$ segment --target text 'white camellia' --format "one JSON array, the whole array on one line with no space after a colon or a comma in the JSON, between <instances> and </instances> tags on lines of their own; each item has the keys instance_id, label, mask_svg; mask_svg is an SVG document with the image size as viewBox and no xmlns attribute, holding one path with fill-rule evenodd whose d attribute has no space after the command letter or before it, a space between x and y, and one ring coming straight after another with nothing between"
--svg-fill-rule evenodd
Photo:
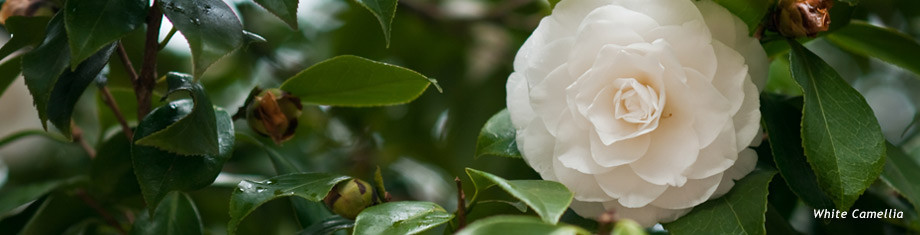
<instances>
[{"instance_id":1,"label":"text 'white camellia'","mask_svg":"<svg viewBox=\"0 0 920 235\"><path fill-rule=\"evenodd\" d=\"M596 217L606 210L615 210L618 216L633 219L645 226L674 220L701 203L729 192L735 181L753 170L758 155L748 146L760 144L759 93L766 79L767 56L758 41L750 37L745 23L711 0L572 0L559 3L551 15L543 18L538 27L520 49L514 61L514 70L507 82L507 104L517 135L517 144L527 163L545 179L559 181L575 193L574 210L582 216Z\"/></svg>"}]
</instances>

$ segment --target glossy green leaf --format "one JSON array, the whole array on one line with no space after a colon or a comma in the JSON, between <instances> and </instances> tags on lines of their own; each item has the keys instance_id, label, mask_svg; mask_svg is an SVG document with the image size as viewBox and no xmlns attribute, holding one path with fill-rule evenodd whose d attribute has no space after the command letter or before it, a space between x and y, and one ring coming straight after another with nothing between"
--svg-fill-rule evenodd
<instances>
[{"instance_id":1,"label":"glossy green leaf","mask_svg":"<svg viewBox=\"0 0 920 235\"><path fill-rule=\"evenodd\" d=\"M56 82L58 78L65 70L68 66L70 61L70 53L67 44L67 37L62 19L59 15L51 19L46 30L46 36L43 42L37 47L23 56L22 67L22 73L26 84L33 98L33 103L38 111L39 117L43 126L47 131L47 105Z\"/></svg>"},{"instance_id":2,"label":"glossy green leaf","mask_svg":"<svg viewBox=\"0 0 920 235\"><path fill-rule=\"evenodd\" d=\"M294 196L300 197L312 201L321 201L333 187L340 182L351 178L347 176L334 175L323 173L294 173L273 177L267 180L258 182L245 180L240 182L238 188L231 194L229 210L230 218L227 229L230 234L234 234L240 222L253 211L261 205L269 201L279 198Z\"/></svg>"},{"instance_id":3,"label":"glossy green leaf","mask_svg":"<svg viewBox=\"0 0 920 235\"><path fill-rule=\"evenodd\" d=\"M390 38L391 24L395 16L397 5L397 0L356 0L356 2L364 7L372 13L376 17L379 22L385 38L386 42L386 46L389 47L390 42Z\"/></svg>"},{"instance_id":4,"label":"glossy green leaf","mask_svg":"<svg viewBox=\"0 0 920 235\"><path fill-rule=\"evenodd\" d=\"M774 171L755 170L737 182L727 194L719 198L713 199L693 208L691 212L673 222L664 225L665 228L673 234L765 234L765 215L767 208L767 197L769 184L776 172Z\"/></svg>"},{"instance_id":5,"label":"glossy green leaf","mask_svg":"<svg viewBox=\"0 0 920 235\"><path fill-rule=\"evenodd\" d=\"M188 41L192 54L194 77L200 78L209 66L234 50L242 46L244 37L241 22L228 5L220 0L199 0L195 1L177 0L160 0L160 5L164 14L182 34Z\"/></svg>"},{"instance_id":6,"label":"glossy green leaf","mask_svg":"<svg viewBox=\"0 0 920 235\"><path fill-rule=\"evenodd\" d=\"M5 196L0 197L0 217L2 217L12 210L29 202L33 201L50 192L62 185L71 183L73 180L54 180L50 181L40 182L35 183L15 186L11 186L13 185L2 187L0 194Z\"/></svg>"},{"instance_id":7,"label":"glossy green leaf","mask_svg":"<svg viewBox=\"0 0 920 235\"><path fill-rule=\"evenodd\" d=\"M91 216L97 215L94 211L75 195L70 195L63 193L54 193L44 200L34 215L26 224L22 229L19 234L61 234L73 225Z\"/></svg>"},{"instance_id":8,"label":"glossy green leaf","mask_svg":"<svg viewBox=\"0 0 920 235\"><path fill-rule=\"evenodd\" d=\"M297 29L298 26L296 13L297 13L298 4L298 0L255 0L255 2L282 20L286 23L293 29Z\"/></svg>"},{"instance_id":9,"label":"glossy green leaf","mask_svg":"<svg viewBox=\"0 0 920 235\"><path fill-rule=\"evenodd\" d=\"M505 215L501 216L495 216L478 220L470 224L458 232L457 235L493 234L512 235L550 234L577 234L586 235L591 233L579 227L568 225L555 225L546 223L532 216L510 216Z\"/></svg>"},{"instance_id":10,"label":"glossy green leaf","mask_svg":"<svg viewBox=\"0 0 920 235\"><path fill-rule=\"evenodd\" d=\"M920 55L920 43L910 36L890 28L886 28L875 26L863 21L853 21L848 25L825 37L831 42L849 51L866 56L871 56L901 67L920 75L920 60L917 60L917 55Z\"/></svg>"},{"instance_id":11,"label":"glossy green leaf","mask_svg":"<svg viewBox=\"0 0 920 235\"><path fill-rule=\"evenodd\" d=\"M204 234L202 223L198 210L192 199L184 193L178 192L172 192L162 199L152 217L147 214L142 213L134 224L131 234L136 235L150 234L154 235L163 234Z\"/></svg>"},{"instance_id":12,"label":"glossy green leaf","mask_svg":"<svg viewBox=\"0 0 920 235\"><path fill-rule=\"evenodd\" d=\"M884 171L882 172L881 179L893 188L911 203L916 211L920 214L920 182L917 181L920 179L920 163L910 157L901 149L888 143L887 146L888 160L885 165Z\"/></svg>"},{"instance_id":13,"label":"glossy green leaf","mask_svg":"<svg viewBox=\"0 0 920 235\"><path fill-rule=\"evenodd\" d=\"M211 184L220 172L224 164L230 157L235 142L233 124L229 114L222 110L215 110L216 118L216 130L218 131L219 155L189 156L172 153L152 147L135 144L131 148L133 166L144 198L151 213L155 212L155 207L167 193L178 190L187 191L199 189ZM181 99L155 109L140 122L135 132L134 139L138 140L174 124L177 121L193 112L193 102L188 99ZM189 141L194 140L184 135L182 140Z\"/></svg>"},{"instance_id":14,"label":"glossy green leaf","mask_svg":"<svg viewBox=\"0 0 920 235\"><path fill-rule=\"evenodd\" d=\"M407 103L415 99L425 91L431 82L428 78L414 71L397 66L378 62L355 56L346 55L336 57L316 64L288 79L280 88L300 98L303 102L311 104L356 107L394 105Z\"/></svg>"},{"instance_id":15,"label":"glossy green leaf","mask_svg":"<svg viewBox=\"0 0 920 235\"><path fill-rule=\"evenodd\" d=\"M14 52L26 46L40 44L45 35L47 26L51 17L34 17L12 16L6 20L5 28L12 36L12 38L0 47L0 59L5 58Z\"/></svg>"},{"instance_id":16,"label":"glossy green leaf","mask_svg":"<svg viewBox=\"0 0 920 235\"><path fill-rule=\"evenodd\" d=\"M166 79L169 85L169 90L166 96L180 92L188 93L194 102L194 107L191 112L163 128L141 138L136 138L136 145L155 147L168 152L183 155L218 155L220 148L218 133L220 130L216 122L215 113L210 100L201 84L193 81L189 75L172 72L166 75Z\"/></svg>"},{"instance_id":17,"label":"glossy green leaf","mask_svg":"<svg viewBox=\"0 0 920 235\"><path fill-rule=\"evenodd\" d=\"M521 158L521 154L518 149L515 138L516 136L516 131L511 122L510 115L506 108L493 116L487 121L480 132L477 142L475 157L478 158L482 156L488 155L513 158Z\"/></svg>"},{"instance_id":18,"label":"glossy green leaf","mask_svg":"<svg viewBox=\"0 0 920 235\"><path fill-rule=\"evenodd\" d=\"M453 217L453 215L444 210L441 206L431 202L413 201L401 201L381 204L367 208L358 215L355 222L354 231L354 235L390 235L417 234L425 231L450 221Z\"/></svg>"},{"instance_id":19,"label":"glossy green leaf","mask_svg":"<svg viewBox=\"0 0 920 235\"><path fill-rule=\"evenodd\" d=\"M93 187L93 193L105 199L115 200L140 193L140 189L133 169L131 157L131 144L122 132L117 132L101 144L97 151L97 155L92 161L90 171L90 182Z\"/></svg>"},{"instance_id":20,"label":"glossy green leaf","mask_svg":"<svg viewBox=\"0 0 920 235\"><path fill-rule=\"evenodd\" d=\"M801 110L792 104L783 101L779 96L764 94L761 98L761 108L765 127L770 139L769 143L772 151L774 161L779 172L786 181L790 189L807 204L815 208L834 208L833 201L819 188L816 176L806 159L804 150L801 145L802 141L800 132Z\"/></svg>"},{"instance_id":21,"label":"glossy green leaf","mask_svg":"<svg viewBox=\"0 0 920 235\"><path fill-rule=\"evenodd\" d=\"M885 140L873 112L860 94L842 79L838 73L819 57L795 41L790 40L791 53L790 60L793 77L803 89L805 95L802 126L803 144L808 161L815 172L819 186L826 192L839 210L848 210L855 201L880 175L885 162Z\"/></svg>"},{"instance_id":22,"label":"glossy green leaf","mask_svg":"<svg viewBox=\"0 0 920 235\"><path fill-rule=\"evenodd\" d=\"M18 78L21 72L21 63L22 59L21 55L11 59L4 62L0 66L0 95L4 94L5 90Z\"/></svg>"},{"instance_id":23,"label":"glossy green leaf","mask_svg":"<svg viewBox=\"0 0 920 235\"><path fill-rule=\"evenodd\" d=\"M557 223L572 201L573 199L573 193L560 183L552 181L536 180L507 180L489 173L469 168L466 168L466 172L472 180L476 190L473 198L478 197L481 192L492 186L497 186L508 193L512 196L520 200L531 208L547 223L553 224Z\"/></svg>"},{"instance_id":24,"label":"glossy green leaf","mask_svg":"<svg viewBox=\"0 0 920 235\"><path fill-rule=\"evenodd\" d=\"M304 235L328 235L340 230L349 229L354 227L355 221L347 219L337 215L334 215L308 227L302 231L297 234Z\"/></svg>"},{"instance_id":25,"label":"glossy green leaf","mask_svg":"<svg viewBox=\"0 0 920 235\"><path fill-rule=\"evenodd\" d=\"M69 44L71 55L70 66L75 67L81 62L113 42L144 24L147 8L147 0L71 0L65 2L63 11L65 27L69 38Z\"/></svg>"},{"instance_id":26,"label":"glossy green leaf","mask_svg":"<svg viewBox=\"0 0 920 235\"><path fill-rule=\"evenodd\" d=\"M106 65L115 48L115 44L110 44L87 59L73 70L66 69L60 76L55 83L50 95L47 106L47 117L56 128L65 136L71 138L71 118L76 104L88 86L95 80L98 75Z\"/></svg>"},{"instance_id":27,"label":"glossy green leaf","mask_svg":"<svg viewBox=\"0 0 920 235\"><path fill-rule=\"evenodd\" d=\"M771 0L713 0L717 3L721 5L740 18L748 27L750 33L753 34L757 29L775 1Z\"/></svg>"}]
</instances>

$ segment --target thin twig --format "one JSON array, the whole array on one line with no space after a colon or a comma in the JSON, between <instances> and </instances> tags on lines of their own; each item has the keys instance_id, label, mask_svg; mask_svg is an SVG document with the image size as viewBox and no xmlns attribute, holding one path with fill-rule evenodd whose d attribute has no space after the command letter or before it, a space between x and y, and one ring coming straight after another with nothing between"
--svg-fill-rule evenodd
<instances>
[{"instance_id":1,"label":"thin twig","mask_svg":"<svg viewBox=\"0 0 920 235\"><path fill-rule=\"evenodd\" d=\"M76 193L84 203L93 208L96 212L100 214L107 223L118 230L120 234L128 234L117 221L115 218L102 208L98 202L97 202L82 189L77 189Z\"/></svg>"},{"instance_id":2,"label":"thin twig","mask_svg":"<svg viewBox=\"0 0 920 235\"><path fill-rule=\"evenodd\" d=\"M161 2L154 0L153 4L150 8L147 18L147 28L144 55L142 67L138 82L134 86L138 104L138 120L142 119L151 111L151 102L153 90L156 84L156 61L159 44L158 39L159 31L163 15L159 6Z\"/></svg>"},{"instance_id":3,"label":"thin twig","mask_svg":"<svg viewBox=\"0 0 920 235\"><path fill-rule=\"evenodd\" d=\"M71 125L73 141L79 143L81 146L91 159L95 158L96 154L95 150L85 139L83 135L83 131L72 121L71 120Z\"/></svg>"},{"instance_id":4,"label":"thin twig","mask_svg":"<svg viewBox=\"0 0 920 235\"><path fill-rule=\"evenodd\" d=\"M455 177L455 180L458 192L457 217L458 221L457 230L458 231L464 228L466 224L466 214L465 195L462 187L462 183L459 177Z\"/></svg>"},{"instance_id":5,"label":"thin twig","mask_svg":"<svg viewBox=\"0 0 920 235\"><path fill-rule=\"evenodd\" d=\"M122 42L119 41L117 45L117 51L125 69L127 72L132 83L132 84L136 86L138 78L138 75L135 70L129 58L124 46Z\"/></svg>"},{"instance_id":6,"label":"thin twig","mask_svg":"<svg viewBox=\"0 0 920 235\"><path fill-rule=\"evenodd\" d=\"M107 106L111 109L114 115L120 124L123 132L129 141L129 142L133 142L133 133L131 129L116 103L112 95L109 90L106 86L101 86L101 90L103 95L103 100Z\"/></svg>"},{"instance_id":7,"label":"thin twig","mask_svg":"<svg viewBox=\"0 0 920 235\"><path fill-rule=\"evenodd\" d=\"M175 34L177 32L177 28L173 27L172 28L163 40L158 44L158 50L162 50L168 43Z\"/></svg>"}]
</instances>

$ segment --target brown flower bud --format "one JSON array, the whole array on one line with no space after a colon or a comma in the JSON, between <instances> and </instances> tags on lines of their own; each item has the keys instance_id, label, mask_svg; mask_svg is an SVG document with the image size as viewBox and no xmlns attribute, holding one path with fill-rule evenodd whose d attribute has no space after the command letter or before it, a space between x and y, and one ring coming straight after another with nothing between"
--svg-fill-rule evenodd
<instances>
[{"instance_id":1,"label":"brown flower bud","mask_svg":"<svg viewBox=\"0 0 920 235\"><path fill-rule=\"evenodd\" d=\"M833 0L780 0L777 9L773 16L773 25L780 34L787 37L799 37L804 36L815 37L818 33L828 31L831 20L829 11L833 4Z\"/></svg>"},{"instance_id":2,"label":"brown flower bud","mask_svg":"<svg viewBox=\"0 0 920 235\"><path fill-rule=\"evenodd\" d=\"M8 18L14 16L51 16L57 11L58 7L50 1L46 0L6 0L0 8L0 24L5 24Z\"/></svg>"},{"instance_id":3,"label":"brown flower bud","mask_svg":"<svg viewBox=\"0 0 920 235\"><path fill-rule=\"evenodd\" d=\"M377 197L373 188L369 183L359 179L351 179L337 184L327 195L323 200L326 206L334 213L348 219L355 219L359 213L368 207L378 203Z\"/></svg>"},{"instance_id":4,"label":"brown flower bud","mask_svg":"<svg viewBox=\"0 0 920 235\"><path fill-rule=\"evenodd\" d=\"M260 134L271 138L277 144L292 138L298 124L297 119L301 114L302 106L300 99L281 90L277 89L268 89L263 91L252 99L248 106L246 113L246 117L250 127L256 132Z\"/></svg>"}]
</instances>

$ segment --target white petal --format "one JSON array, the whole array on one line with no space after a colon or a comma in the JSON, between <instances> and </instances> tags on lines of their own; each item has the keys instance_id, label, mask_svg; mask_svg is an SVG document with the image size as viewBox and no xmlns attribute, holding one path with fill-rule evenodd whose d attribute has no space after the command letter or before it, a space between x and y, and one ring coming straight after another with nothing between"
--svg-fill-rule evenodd
<instances>
[{"instance_id":1,"label":"white petal","mask_svg":"<svg viewBox=\"0 0 920 235\"><path fill-rule=\"evenodd\" d=\"M748 66L750 75L760 91L765 87L767 76L768 59L764 50L758 40L750 36L748 27L741 19L731 14L728 10L712 1L707 0L705 1L692 1L697 5L705 20L714 40L720 41L745 57L745 61L738 61L743 62Z\"/></svg>"},{"instance_id":2,"label":"white petal","mask_svg":"<svg viewBox=\"0 0 920 235\"><path fill-rule=\"evenodd\" d=\"M687 178L681 174L686 169L694 162L695 162L700 149L698 142L698 138L696 134L688 121L692 121L692 118L679 117L675 116L661 120L658 129L650 133L651 140L653 144L649 149L645 156L634 162L629 165L641 178L651 183L661 185L666 184L674 186L681 186L686 182Z\"/></svg>"},{"instance_id":3,"label":"white petal","mask_svg":"<svg viewBox=\"0 0 920 235\"><path fill-rule=\"evenodd\" d=\"M570 208L580 216L586 218L595 219L606 211L602 202L582 202L584 201L572 200L574 201L570 204Z\"/></svg>"},{"instance_id":4,"label":"white petal","mask_svg":"<svg viewBox=\"0 0 920 235\"><path fill-rule=\"evenodd\" d=\"M579 25L590 12L598 8L611 3L613 1L607 0L579 0L577 1L561 1L557 4L552 13L551 16L557 19L561 23L572 27L571 30L576 30L575 26Z\"/></svg>"},{"instance_id":5,"label":"white petal","mask_svg":"<svg viewBox=\"0 0 920 235\"><path fill-rule=\"evenodd\" d=\"M735 50L718 41L713 41L713 47L717 56L718 66L715 77L712 81L713 86L729 101L730 108L728 113L736 113L740 108L744 100L745 92L743 85L749 78L747 72L747 67L744 63L744 58Z\"/></svg>"},{"instance_id":6,"label":"white petal","mask_svg":"<svg viewBox=\"0 0 920 235\"><path fill-rule=\"evenodd\" d=\"M669 86L667 91L670 97L668 101L674 108L674 115L694 115L693 128L697 134L700 146L708 146L718 135L725 124L731 120L731 115L729 103L711 83L706 82L700 74L692 70L685 70L687 77L687 82L685 87L679 86Z\"/></svg>"},{"instance_id":7,"label":"white petal","mask_svg":"<svg viewBox=\"0 0 920 235\"><path fill-rule=\"evenodd\" d=\"M573 51L568 59L572 67L569 71L574 75L582 74L595 63L596 56L602 47L606 45L615 45L626 46L635 43L646 42L642 35L658 26L656 22L647 16L641 14L618 6L609 5L596 9L589 14L578 28Z\"/></svg>"},{"instance_id":8,"label":"white petal","mask_svg":"<svg viewBox=\"0 0 920 235\"><path fill-rule=\"evenodd\" d=\"M651 141L650 135L642 135L627 139L615 142L609 145L605 145L595 133L591 138L591 151L594 161L599 165L603 167L613 167L631 163L645 155L649 148Z\"/></svg>"},{"instance_id":9,"label":"white petal","mask_svg":"<svg viewBox=\"0 0 920 235\"><path fill-rule=\"evenodd\" d=\"M576 200L590 202L600 202L613 200L613 198L609 197L600 187L592 175L582 173L566 167L556 158L554 162L553 169L557 178L558 182L564 184L567 188L573 192L576 192L574 196Z\"/></svg>"},{"instance_id":10,"label":"white petal","mask_svg":"<svg viewBox=\"0 0 920 235\"><path fill-rule=\"evenodd\" d=\"M739 180L755 169L757 158L756 152L751 149L745 149L740 153L736 164L725 172L717 189L710 198L718 198L729 192L734 185L735 180Z\"/></svg>"},{"instance_id":11,"label":"white petal","mask_svg":"<svg viewBox=\"0 0 920 235\"><path fill-rule=\"evenodd\" d=\"M709 177L716 174L721 173L734 164L739 152L735 142L735 130L731 122L726 122L719 135L710 145L705 147L701 150L697 160L685 171L685 175L691 179L700 179Z\"/></svg>"},{"instance_id":12,"label":"white petal","mask_svg":"<svg viewBox=\"0 0 920 235\"><path fill-rule=\"evenodd\" d=\"M507 106L511 119L513 125L517 130L521 130L532 121L535 114L531 106L529 95L529 90L525 80L520 73L514 72L509 77L506 86L506 92L507 96L506 98Z\"/></svg>"},{"instance_id":13,"label":"white petal","mask_svg":"<svg viewBox=\"0 0 920 235\"><path fill-rule=\"evenodd\" d=\"M636 208L646 206L657 198L669 188L667 185L657 185L649 183L641 178L630 168L625 166L616 168L606 173L595 175L595 179L607 195L618 199L619 203L625 207Z\"/></svg>"},{"instance_id":14,"label":"white petal","mask_svg":"<svg viewBox=\"0 0 920 235\"><path fill-rule=\"evenodd\" d=\"M703 179L693 179L689 180L681 187L670 187L661 195L655 200L651 204L657 207L668 209L688 209L700 204L709 199L711 195L715 192L722 178L723 174L720 173Z\"/></svg>"},{"instance_id":15,"label":"white petal","mask_svg":"<svg viewBox=\"0 0 920 235\"><path fill-rule=\"evenodd\" d=\"M567 108L566 93L565 88L575 80L566 73L567 65L563 64L555 69L541 82L533 86L530 95L531 104L535 113L541 115L544 119L547 129L551 134L556 135L556 131L563 114L563 110Z\"/></svg>"},{"instance_id":16,"label":"white petal","mask_svg":"<svg viewBox=\"0 0 920 235\"><path fill-rule=\"evenodd\" d=\"M530 167L540 174L543 179L552 180L556 179L553 169L554 163L554 157L553 153L556 142L555 138L547 132L541 119L537 117L523 129L518 129L516 137L516 141L518 148L522 154L525 161Z\"/></svg>"},{"instance_id":17,"label":"white petal","mask_svg":"<svg viewBox=\"0 0 920 235\"><path fill-rule=\"evenodd\" d=\"M678 26L665 26L657 28L645 36L648 38L657 38L662 39L671 45L670 49L673 51L673 56L680 61L680 65L697 71L710 81L714 77L717 65L716 60L716 56L711 44L712 39L708 33L708 30L702 20L697 21L690 21Z\"/></svg>"},{"instance_id":18,"label":"white petal","mask_svg":"<svg viewBox=\"0 0 920 235\"><path fill-rule=\"evenodd\" d=\"M628 9L642 13L657 21L659 25L679 25L685 22L695 20L703 20L702 16L699 11L695 10L696 8L691 1L657 0L616 0L613 4L622 6Z\"/></svg>"},{"instance_id":19,"label":"white petal","mask_svg":"<svg viewBox=\"0 0 920 235\"><path fill-rule=\"evenodd\" d=\"M548 79L552 72L562 66L566 63L565 55L568 55L571 49L573 41L571 37L561 39L551 42L542 48L538 48L536 52L531 52L533 55L528 62L526 67L523 71L523 74L526 78L531 89Z\"/></svg>"},{"instance_id":20,"label":"white petal","mask_svg":"<svg viewBox=\"0 0 920 235\"><path fill-rule=\"evenodd\" d=\"M651 205L640 208L627 208L614 201L602 203L607 210L614 210L616 217L632 219L644 227L650 227L658 223L664 223L671 222L684 215L690 211L690 209L683 209L675 210L660 208Z\"/></svg>"},{"instance_id":21,"label":"white petal","mask_svg":"<svg viewBox=\"0 0 920 235\"><path fill-rule=\"evenodd\" d=\"M598 165L592 158L590 150L590 137L589 133L576 127L568 120L572 119L564 117L557 132L556 139L561 140L556 143L554 154L563 165L565 167L573 169L586 174L596 174L606 172L612 169Z\"/></svg>"},{"instance_id":22,"label":"white petal","mask_svg":"<svg viewBox=\"0 0 920 235\"><path fill-rule=\"evenodd\" d=\"M744 101L740 109L732 118L733 123L735 127L737 135L736 136L738 149L742 149L748 146L757 136L761 127L760 122L761 119L759 95L757 89L752 82L746 81L744 85L745 94Z\"/></svg>"}]
</instances>

